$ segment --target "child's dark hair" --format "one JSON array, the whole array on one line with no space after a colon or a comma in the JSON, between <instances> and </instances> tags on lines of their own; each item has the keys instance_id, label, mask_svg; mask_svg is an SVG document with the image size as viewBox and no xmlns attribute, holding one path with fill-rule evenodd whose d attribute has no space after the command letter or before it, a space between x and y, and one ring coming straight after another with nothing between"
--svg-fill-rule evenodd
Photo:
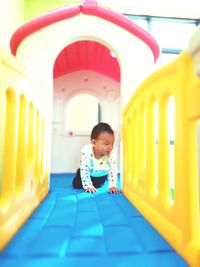
<instances>
[{"instance_id":1,"label":"child's dark hair","mask_svg":"<svg viewBox=\"0 0 200 267\"><path fill-rule=\"evenodd\" d=\"M114 134L114 132L109 124L101 122L99 123L95 126L94 127L92 130L91 135L91 140L93 139L97 139L100 134L104 132L111 134L115 135Z\"/></svg>"}]
</instances>

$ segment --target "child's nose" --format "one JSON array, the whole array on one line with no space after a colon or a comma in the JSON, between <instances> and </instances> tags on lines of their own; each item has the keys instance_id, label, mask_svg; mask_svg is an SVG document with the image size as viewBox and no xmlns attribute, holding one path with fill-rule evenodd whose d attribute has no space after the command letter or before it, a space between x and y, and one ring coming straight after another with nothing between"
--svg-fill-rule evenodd
<instances>
[{"instance_id":1,"label":"child's nose","mask_svg":"<svg viewBox=\"0 0 200 267\"><path fill-rule=\"evenodd\" d=\"M111 151L113 147L112 145L109 145L108 148L109 151Z\"/></svg>"}]
</instances>

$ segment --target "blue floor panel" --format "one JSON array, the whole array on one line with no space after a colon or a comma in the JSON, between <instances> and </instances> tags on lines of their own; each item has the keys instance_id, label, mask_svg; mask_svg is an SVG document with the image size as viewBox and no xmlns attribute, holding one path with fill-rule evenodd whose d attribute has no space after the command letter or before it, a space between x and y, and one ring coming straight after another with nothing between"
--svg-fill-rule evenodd
<instances>
[{"instance_id":1,"label":"blue floor panel","mask_svg":"<svg viewBox=\"0 0 200 267\"><path fill-rule=\"evenodd\" d=\"M187 267L188 265L163 238L143 217L122 194L116 195L107 193L106 185L94 194L85 193L81 190L76 190L71 187L72 174L58 174L56 175L51 175L51 188L49 194L5 249L0 255L0 267L11 267L15 266L24 267L34 267L38 266L49 267L90 267L95 266L130 267L134 266L139 267Z\"/></svg>"}]
</instances>

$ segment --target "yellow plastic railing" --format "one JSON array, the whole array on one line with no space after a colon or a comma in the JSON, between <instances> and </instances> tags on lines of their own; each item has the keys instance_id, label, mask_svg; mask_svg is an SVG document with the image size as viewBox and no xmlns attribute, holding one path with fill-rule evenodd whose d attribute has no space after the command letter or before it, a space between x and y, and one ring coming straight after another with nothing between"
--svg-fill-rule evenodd
<instances>
[{"instance_id":1,"label":"yellow plastic railing","mask_svg":"<svg viewBox=\"0 0 200 267\"><path fill-rule=\"evenodd\" d=\"M195 76L193 61L189 54L185 51L174 61L158 70L147 78L133 95L126 108L123 115L122 137L123 145L123 192L127 197L165 238L175 249L192 267L200 267L200 181L198 173L200 168L198 153L198 133L197 129L200 118L200 78ZM173 112L174 116L169 116L170 113L169 104L171 98L174 104ZM169 127L174 128L173 141L169 137Z\"/></svg>"},{"instance_id":2,"label":"yellow plastic railing","mask_svg":"<svg viewBox=\"0 0 200 267\"><path fill-rule=\"evenodd\" d=\"M6 54L0 49L0 250L2 250L8 242L32 212L39 204L48 192L48 165L46 152L46 142L45 138L46 132L46 119L41 104L35 94L35 87L29 78L25 70L14 57Z\"/></svg>"}]
</instances>

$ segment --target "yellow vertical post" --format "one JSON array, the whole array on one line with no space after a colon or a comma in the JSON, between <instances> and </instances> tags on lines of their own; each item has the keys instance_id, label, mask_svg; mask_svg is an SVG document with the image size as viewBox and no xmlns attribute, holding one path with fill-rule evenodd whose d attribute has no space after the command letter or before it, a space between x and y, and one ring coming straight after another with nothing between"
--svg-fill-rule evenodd
<instances>
[{"instance_id":1,"label":"yellow vertical post","mask_svg":"<svg viewBox=\"0 0 200 267\"><path fill-rule=\"evenodd\" d=\"M158 141L158 194L159 198L164 206L167 207L169 203L169 160L168 139L167 118L167 99L166 95L159 99L159 117L158 126L159 130Z\"/></svg>"},{"instance_id":2,"label":"yellow vertical post","mask_svg":"<svg viewBox=\"0 0 200 267\"><path fill-rule=\"evenodd\" d=\"M18 125L18 115L17 111L18 105L18 101L17 97L13 88L8 88L6 92L6 117L5 136L4 151L3 172L2 191L4 196L4 200L8 203L9 200L15 195L16 179L16 171L17 149L17 145L18 131L17 133Z\"/></svg>"},{"instance_id":3,"label":"yellow vertical post","mask_svg":"<svg viewBox=\"0 0 200 267\"><path fill-rule=\"evenodd\" d=\"M148 193L151 199L153 199L155 196L156 176L155 167L156 169L155 158L155 135L154 131L155 127L154 105L154 100L152 97L149 102L147 106L147 127L146 132L147 130L146 139L147 144L146 148L147 152L146 151L147 158L146 156L147 168L147 172L148 176L147 183Z\"/></svg>"},{"instance_id":4,"label":"yellow vertical post","mask_svg":"<svg viewBox=\"0 0 200 267\"><path fill-rule=\"evenodd\" d=\"M19 115L18 135L17 160L16 165L17 170L16 171L16 192L18 196L18 197L22 196L24 190L25 184L26 171L27 159L27 141L28 143L27 136L28 138L27 133L28 127L26 126L27 124L27 113L28 115L27 108L27 103L25 98L26 97L22 95L20 96Z\"/></svg>"}]
</instances>

